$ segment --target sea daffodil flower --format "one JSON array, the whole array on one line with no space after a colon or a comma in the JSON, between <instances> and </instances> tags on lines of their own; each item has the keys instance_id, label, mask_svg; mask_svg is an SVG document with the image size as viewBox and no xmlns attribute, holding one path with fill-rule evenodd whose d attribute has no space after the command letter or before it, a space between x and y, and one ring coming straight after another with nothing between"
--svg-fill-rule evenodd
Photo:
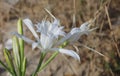
<instances>
[{"instance_id":1,"label":"sea daffodil flower","mask_svg":"<svg viewBox=\"0 0 120 76\"><path fill-rule=\"evenodd\" d=\"M97 28L94 28L90 29L90 25L94 22L93 21L89 21L84 23L78 28L76 28L76 27L71 30L67 35L60 40L59 40L58 44L60 44L67 40L69 43L74 43L75 41L79 41L77 40L81 37L80 36L85 34L88 35L88 33L96 29Z\"/></svg>"},{"instance_id":2,"label":"sea daffodil flower","mask_svg":"<svg viewBox=\"0 0 120 76\"><path fill-rule=\"evenodd\" d=\"M64 37L65 35L65 33L62 29L64 28L60 26L59 22L60 21L56 19L55 18L53 22L51 22L44 20L40 23L36 24L37 25L34 25L30 19L24 19L23 21L28 28L32 33L34 36L36 40L37 41L34 41L24 36L17 33L14 33L16 36L21 38L25 41L30 44L32 44L32 47L33 49L37 47L43 52L54 51L59 51L61 53L71 56L76 59L80 61L80 58L78 54L72 50L69 50L61 48L57 48L56 45L58 41L59 43L59 38L60 36ZM37 32L41 34L40 35L39 37L38 35L34 29L35 26L37 27ZM62 43L59 45L60 46Z\"/></svg>"}]
</instances>

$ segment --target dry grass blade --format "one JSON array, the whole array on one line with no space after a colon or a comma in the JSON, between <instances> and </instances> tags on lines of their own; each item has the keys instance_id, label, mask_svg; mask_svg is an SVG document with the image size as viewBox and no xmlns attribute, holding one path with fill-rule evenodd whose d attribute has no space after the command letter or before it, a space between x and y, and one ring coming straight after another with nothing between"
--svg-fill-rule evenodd
<instances>
[{"instance_id":1,"label":"dry grass blade","mask_svg":"<svg viewBox=\"0 0 120 76\"><path fill-rule=\"evenodd\" d=\"M115 40L114 33L115 32L111 31L112 34L112 38L114 45L115 45L118 56L120 57L120 52L118 48L118 46ZM108 11L107 7L105 5L105 10L107 17L110 29L111 30L112 30L112 25Z\"/></svg>"},{"instance_id":2,"label":"dry grass blade","mask_svg":"<svg viewBox=\"0 0 120 76\"><path fill-rule=\"evenodd\" d=\"M73 0L73 27L77 26L76 25L76 2L77 1Z\"/></svg>"},{"instance_id":3,"label":"dry grass blade","mask_svg":"<svg viewBox=\"0 0 120 76\"><path fill-rule=\"evenodd\" d=\"M104 57L106 57L106 56L99 52L94 49L91 48L87 46L80 43L80 45L96 53Z\"/></svg>"},{"instance_id":4,"label":"dry grass blade","mask_svg":"<svg viewBox=\"0 0 120 76\"><path fill-rule=\"evenodd\" d=\"M54 18L55 19L56 19L54 15L48 10L45 8L45 10L49 15L50 13L50 16Z\"/></svg>"}]
</instances>

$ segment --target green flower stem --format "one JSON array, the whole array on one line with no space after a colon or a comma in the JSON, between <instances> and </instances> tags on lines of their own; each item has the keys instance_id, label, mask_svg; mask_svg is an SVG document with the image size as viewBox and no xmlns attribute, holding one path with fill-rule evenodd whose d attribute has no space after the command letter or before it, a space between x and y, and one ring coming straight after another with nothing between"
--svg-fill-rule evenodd
<instances>
[{"instance_id":1,"label":"green flower stem","mask_svg":"<svg viewBox=\"0 0 120 76\"><path fill-rule=\"evenodd\" d=\"M54 52L50 58L43 64L42 64L44 57L45 59L46 53L42 52L44 53L41 53L41 58L40 58L38 66L36 70L31 76L36 76L37 72L38 72L44 69L54 58L58 55L59 51L55 51L57 52ZM64 48L68 43L66 40L60 47L60 48Z\"/></svg>"},{"instance_id":2,"label":"green flower stem","mask_svg":"<svg viewBox=\"0 0 120 76\"><path fill-rule=\"evenodd\" d=\"M41 56L39 62L39 63L36 70L32 75L32 76L36 76L39 71L40 68L44 59L46 55L46 53L45 52L41 52Z\"/></svg>"},{"instance_id":3,"label":"green flower stem","mask_svg":"<svg viewBox=\"0 0 120 76\"><path fill-rule=\"evenodd\" d=\"M40 71L46 67L58 54L60 52L56 51L57 52L53 53L53 55L41 66L39 70Z\"/></svg>"},{"instance_id":4,"label":"green flower stem","mask_svg":"<svg viewBox=\"0 0 120 76\"><path fill-rule=\"evenodd\" d=\"M41 66L39 70L40 71L46 67L54 58L58 55L59 51L55 51L57 52L54 52L50 58L43 64ZM68 41L66 41L58 48L63 48L68 45Z\"/></svg>"}]
</instances>

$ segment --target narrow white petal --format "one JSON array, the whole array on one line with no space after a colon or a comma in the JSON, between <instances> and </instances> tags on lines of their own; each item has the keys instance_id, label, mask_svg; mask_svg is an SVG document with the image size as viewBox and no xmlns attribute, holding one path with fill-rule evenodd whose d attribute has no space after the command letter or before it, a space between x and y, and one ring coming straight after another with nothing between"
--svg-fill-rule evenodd
<instances>
[{"instance_id":1,"label":"narrow white petal","mask_svg":"<svg viewBox=\"0 0 120 76\"><path fill-rule=\"evenodd\" d=\"M33 50L40 44L35 42L34 42L32 45L32 50Z\"/></svg>"},{"instance_id":2,"label":"narrow white petal","mask_svg":"<svg viewBox=\"0 0 120 76\"><path fill-rule=\"evenodd\" d=\"M59 27L58 31L59 35L64 36L67 34L62 30L64 27Z\"/></svg>"},{"instance_id":3,"label":"narrow white petal","mask_svg":"<svg viewBox=\"0 0 120 76\"><path fill-rule=\"evenodd\" d=\"M8 39L5 43L5 48L7 48L9 50L13 49L12 48L12 39Z\"/></svg>"},{"instance_id":4,"label":"narrow white petal","mask_svg":"<svg viewBox=\"0 0 120 76\"><path fill-rule=\"evenodd\" d=\"M37 40L39 40L39 38L37 34L34 29L32 21L29 19L24 19L23 21L25 24L29 29Z\"/></svg>"},{"instance_id":5,"label":"narrow white petal","mask_svg":"<svg viewBox=\"0 0 120 76\"><path fill-rule=\"evenodd\" d=\"M41 45L44 49L48 49L52 47L55 39L54 39L52 35L46 35L41 33L41 38L40 39Z\"/></svg>"},{"instance_id":6,"label":"narrow white petal","mask_svg":"<svg viewBox=\"0 0 120 76\"><path fill-rule=\"evenodd\" d=\"M53 27L56 26L58 27L60 25L60 21L58 19L54 19L54 22L52 23Z\"/></svg>"},{"instance_id":7,"label":"narrow white petal","mask_svg":"<svg viewBox=\"0 0 120 76\"><path fill-rule=\"evenodd\" d=\"M51 30L53 34L54 34L57 39L58 37L59 36L65 36L67 34L63 31L61 30L65 27L54 27L53 30Z\"/></svg>"},{"instance_id":8,"label":"narrow white petal","mask_svg":"<svg viewBox=\"0 0 120 76\"><path fill-rule=\"evenodd\" d=\"M73 28L70 32L72 35L76 33L80 32L80 28Z\"/></svg>"},{"instance_id":9,"label":"narrow white petal","mask_svg":"<svg viewBox=\"0 0 120 76\"><path fill-rule=\"evenodd\" d=\"M72 43L78 40L79 40L79 39L81 35L80 33L76 33L72 35L71 35L69 39L67 40L71 43Z\"/></svg>"},{"instance_id":10,"label":"narrow white petal","mask_svg":"<svg viewBox=\"0 0 120 76\"><path fill-rule=\"evenodd\" d=\"M74 58L80 61L80 58L78 54L72 50L63 49L59 49L59 52L73 57Z\"/></svg>"},{"instance_id":11,"label":"narrow white petal","mask_svg":"<svg viewBox=\"0 0 120 76\"><path fill-rule=\"evenodd\" d=\"M65 37L66 35L67 34L63 31L60 31L59 34L60 35Z\"/></svg>"},{"instance_id":12,"label":"narrow white petal","mask_svg":"<svg viewBox=\"0 0 120 76\"><path fill-rule=\"evenodd\" d=\"M90 23L88 22L83 23L80 27L80 30L83 31L85 31L89 29L89 27Z\"/></svg>"},{"instance_id":13,"label":"narrow white petal","mask_svg":"<svg viewBox=\"0 0 120 76\"><path fill-rule=\"evenodd\" d=\"M56 45L58 45L56 46L60 45L66 41L67 41L67 38L68 40L71 36L71 34L69 32L67 35L59 40Z\"/></svg>"},{"instance_id":14,"label":"narrow white petal","mask_svg":"<svg viewBox=\"0 0 120 76\"><path fill-rule=\"evenodd\" d=\"M18 34L17 32L13 32L12 34L17 36L17 37L21 38L26 42L30 44L34 43L34 41L28 38L23 35Z\"/></svg>"},{"instance_id":15,"label":"narrow white petal","mask_svg":"<svg viewBox=\"0 0 120 76\"><path fill-rule=\"evenodd\" d=\"M45 35L41 33L40 40L42 48L45 48L45 44L46 36Z\"/></svg>"}]
</instances>

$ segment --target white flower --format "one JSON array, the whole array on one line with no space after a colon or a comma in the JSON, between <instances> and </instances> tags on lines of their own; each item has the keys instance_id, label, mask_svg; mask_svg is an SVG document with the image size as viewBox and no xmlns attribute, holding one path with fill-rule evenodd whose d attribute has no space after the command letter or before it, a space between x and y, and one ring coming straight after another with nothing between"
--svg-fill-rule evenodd
<instances>
[{"instance_id":1,"label":"white flower","mask_svg":"<svg viewBox=\"0 0 120 76\"><path fill-rule=\"evenodd\" d=\"M55 51L59 51L59 52L73 57L74 58L79 60L80 62L80 58L79 55L75 52L71 50L64 49L58 48L55 47L58 41L59 43L59 40L58 40L61 35L62 37L65 36L65 32L61 30L64 28L60 26L59 22L60 21L56 19L55 18L53 22L45 21L45 20L40 23L39 23L36 25L34 25L30 19L24 19L23 21L32 33L34 36L36 40L37 41L34 41L24 36L17 33L14 33L16 36L21 38L25 41L30 44L32 44L32 49L36 48L37 46L42 52ZM41 34L40 35L39 37L38 35L34 29L34 26L38 27L37 28L37 32Z\"/></svg>"},{"instance_id":2,"label":"white flower","mask_svg":"<svg viewBox=\"0 0 120 76\"><path fill-rule=\"evenodd\" d=\"M42 33L46 35L53 34L57 39L59 35L64 36L65 36L65 32L64 32L61 30L65 27L61 26L63 27L59 27L60 25L60 24L59 20L55 19L51 24L49 21L45 21L45 20L40 23L39 22L36 26L38 30L36 31Z\"/></svg>"},{"instance_id":3,"label":"white flower","mask_svg":"<svg viewBox=\"0 0 120 76\"><path fill-rule=\"evenodd\" d=\"M72 43L76 41L78 41L78 39L79 39L81 35L86 34L87 34L92 31L96 29L96 28L91 29L89 28L92 23L93 22L87 22L83 23L79 28L76 28L76 27L72 29L69 33L58 42L58 44L60 44L67 40L68 42Z\"/></svg>"}]
</instances>

